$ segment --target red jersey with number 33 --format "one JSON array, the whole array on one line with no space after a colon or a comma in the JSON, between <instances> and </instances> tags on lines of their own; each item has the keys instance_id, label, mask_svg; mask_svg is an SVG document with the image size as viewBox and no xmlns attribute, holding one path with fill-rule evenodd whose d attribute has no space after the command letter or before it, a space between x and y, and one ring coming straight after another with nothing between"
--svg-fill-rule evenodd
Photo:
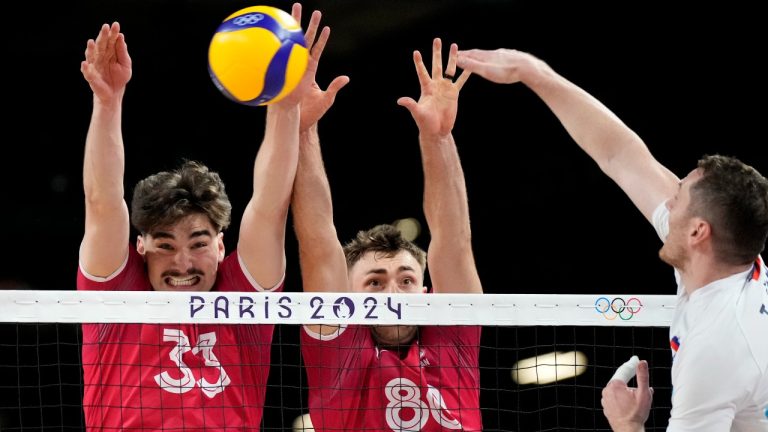
<instances>
[{"instance_id":1,"label":"red jersey with number 33","mask_svg":"<svg viewBox=\"0 0 768 432\"><path fill-rule=\"evenodd\" d=\"M84 373L84 412L88 432L167 430L188 431L259 431L269 370L273 325L153 324L109 324L83 324L83 340L82 357ZM143 261L132 246L126 266L111 279L97 282L78 271L78 290L151 290ZM214 291L252 291L257 290L243 272L235 252L220 264Z\"/></svg>"}]
</instances>

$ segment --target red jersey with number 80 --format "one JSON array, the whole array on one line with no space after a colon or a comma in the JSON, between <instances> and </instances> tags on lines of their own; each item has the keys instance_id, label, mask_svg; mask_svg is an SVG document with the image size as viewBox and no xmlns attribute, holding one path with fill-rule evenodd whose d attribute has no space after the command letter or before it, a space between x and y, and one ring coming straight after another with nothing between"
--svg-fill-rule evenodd
<instances>
[{"instance_id":1,"label":"red jersey with number 80","mask_svg":"<svg viewBox=\"0 0 768 432\"><path fill-rule=\"evenodd\" d=\"M479 347L481 326L429 326L420 328L418 340L410 344L403 358L397 351L378 349L367 326L349 326L340 328L338 333L326 336L317 335L304 327L302 334L302 351L308 377L310 417L314 428L318 432L342 430L387 431L444 431L449 430L482 431L482 422L479 401L480 378L479 369Z\"/></svg>"}]
</instances>

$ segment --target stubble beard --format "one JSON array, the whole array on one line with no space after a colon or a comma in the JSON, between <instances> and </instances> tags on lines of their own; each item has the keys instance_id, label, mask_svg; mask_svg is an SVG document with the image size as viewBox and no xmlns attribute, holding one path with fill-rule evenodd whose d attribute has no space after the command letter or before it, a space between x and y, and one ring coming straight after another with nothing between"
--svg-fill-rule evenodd
<instances>
[{"instance_id":1,"label":"stubble beard","mask_svg":"<svg viewBox=\"0 0 768 432\"><path fill-rule=\"evenodd\" d=\"M386 348L400 348L410 344L416 336L417 330L417 326L392 325L390 326L372 326L371 329L372 336L379 346Z\"/></svg>"}]
</instances>

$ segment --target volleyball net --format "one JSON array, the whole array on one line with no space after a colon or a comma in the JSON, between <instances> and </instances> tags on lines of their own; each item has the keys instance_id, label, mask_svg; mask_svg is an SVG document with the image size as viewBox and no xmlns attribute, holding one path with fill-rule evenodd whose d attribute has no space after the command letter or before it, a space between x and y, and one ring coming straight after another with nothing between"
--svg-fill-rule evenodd
<instances>
[{"instance_id":1,"label":"volleyball net","mask_svg":"<svg viewBox=\"0 0 768 432\"><path fill-rule=\"evenodd\" d=\"M669 328L674 310L675 296L641 295L416 294L376 295L357 293L139 292L5 290L0 294L0 431L81 431L94 426L92 430L215 430L312 431L309 393L316 392L312 418L324 422L324 430L447 430L472 429L462 424L462 408L481 416L483 431L587 431L610 430L600 404L602 389L620 365L634 355L649 362L655 401L645 430L665 431L671 404ZM416 326L419 354L412 366L416 370L436 368L443 382L426 382L406 377L378 391L386 396L361 400L361 395L377 391L366 386L377 380L359 376L379 373L363 358L383 358L380 350L348 342L363 341L375 326ZM460 348L477 354L477 364L458 362L451 353L456 339L474 326L480 329L475 345ZM323 376L333 369L336 376L353 374L364 384L347 386L338 379L324 389L312 386L308 375ZM322 325L335 330L323 352L306 346ZM387 429L355 423L346 427L333 426L381 414L387 416ZM333 344L340 332L346 332L345 345ZM367 410L350 417L344 409ZM407 348L396 355L407 359ZM432 348L437 355L424 355Z\"/></svg>"}]
</instances>

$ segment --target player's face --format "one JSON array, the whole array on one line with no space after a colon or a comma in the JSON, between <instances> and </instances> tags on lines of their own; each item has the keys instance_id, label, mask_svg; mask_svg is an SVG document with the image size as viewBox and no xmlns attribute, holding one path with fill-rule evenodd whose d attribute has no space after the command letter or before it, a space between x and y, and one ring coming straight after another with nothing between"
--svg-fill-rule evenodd
<instances>
[{"instance_id":1,"label":"player's face","mask_svg":"<svg viewBox=\"0 0 768 432\"><path fill-rule=\"evenodd\" d=\"M210 291L215 283L218 265L224 258L223 234L216 231L208 218L200 214L191 214L173 225L139 237L137 243L137 250L144 256L151 285L156 291Z\"/></svg>"},{"instance_id":2,"label":"player's face","mask_svg":"<svg viewBox=\"0 0 768 432\"><path fill-rule=\"evenodd\" d=\"M702 176L701 170L697 169L693 171L680 182L678 191L674 197L668 200L666 204L669 210L669 233L667 238L659 253L660 258L665 262L680 270L684 270L689 259L690 255L688 248L688 240L691 230L695 228L693 219L688 210L691 199L690 189Z\"/></svg>"},{"instance_id":3,"label":"player's face","mask_svg":"<svg viewBox=\"0 0 768 432\"><path fill-rule=\"evenodd\" d=\"M391 257L372 252L368 252L359 259L350 270L351 291L356 292L393 294L402 293L422 293L426 291L423 285L423 270L420 264L409 252L402 251Z\"/></svg>"},{"instance_id":4,"label":"player's face","mask_svg":"<svg viewBox=\"0 0 768 432\"><path fill-rule=\"evenodd\" d=\"M423 284L423 270L420 264L409 252L403 251L392 257L388 257L372 252L366 254L350 269L350 277L351 291L357 292L391 294L410 293L423 293L427 291ZM371 330L374 337L380 345L393 347L410 343L416 335L417 326L372 326Z\"/></svg>"}]
</instances>

